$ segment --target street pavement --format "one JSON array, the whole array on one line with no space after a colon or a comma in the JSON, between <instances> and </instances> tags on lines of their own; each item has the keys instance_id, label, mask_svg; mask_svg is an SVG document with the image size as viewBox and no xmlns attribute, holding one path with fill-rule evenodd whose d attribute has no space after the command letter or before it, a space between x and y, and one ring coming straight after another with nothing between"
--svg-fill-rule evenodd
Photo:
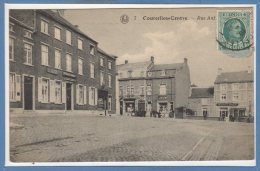
<instances>
[{"instance_id":1,"label":"street pavement","mask_svg":"<svg viewBox=\"0 0 260 171\"><path fill-rule=\"evenodd\" d=\"M192 120L187 120L167 118L151 118L131 117L114 115L108 116L81 114L19 114L11 115L10 120L10 158L12 162L87 162L130 161L182 161L235 160L250 160L254 158L254 125L249 123L232 123L216 121Z\"/></svg>"}]
</instances>

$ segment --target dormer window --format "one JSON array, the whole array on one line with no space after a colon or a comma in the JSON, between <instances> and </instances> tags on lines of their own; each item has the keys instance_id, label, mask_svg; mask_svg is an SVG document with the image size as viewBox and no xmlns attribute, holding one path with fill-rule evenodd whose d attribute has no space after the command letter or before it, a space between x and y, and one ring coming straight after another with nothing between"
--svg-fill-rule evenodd
<instances>
[{"instance_id":1,"label":"dormer window","mask_svg":"<svg viewBox=\"0 0 260 171\"><path fill-rule=\"evenodd\" d=\"M94 45L90 45L90 53L91 55L95 55L95 46Z\"/></svg>"},{"instance_id":2,"label":"dormer window","mask_svg":"<svg viewBox=\"0 0 260 171\"><path fill-rule=\"evenodd\" d=\"M32 39L32 32L27 30L24 30L24 37L31 39Z\"/></svg>"},{"instance_id":3,"label":"dormer window","mask_svg":"<svg viewBox=\"0 0 260 171\"><path fill-rule=\"evenodd\" d=\"M128 72L128 76L129 78L132 77L132 71L130 69Z\"/></svg>"},{"instance_id":4,"label":"dormer window","mask_svg":"<svg viewBox=\"0 0 260 171\"><path fill-rule=\"evenodd\" d=\"M14 25L15 24L11 23L9 25L9 31L14 32Z\"/></svg>"},{"instance_id":5,"label":"dormer window","mask_svg":"<svg viewBox=\"0 0 260 171\"><path fill-rule=\"evenodd\" d=\"M164 70L161 71L161 76L165 76L166 75L166 71Z\"/></svg>"}]
</instances>

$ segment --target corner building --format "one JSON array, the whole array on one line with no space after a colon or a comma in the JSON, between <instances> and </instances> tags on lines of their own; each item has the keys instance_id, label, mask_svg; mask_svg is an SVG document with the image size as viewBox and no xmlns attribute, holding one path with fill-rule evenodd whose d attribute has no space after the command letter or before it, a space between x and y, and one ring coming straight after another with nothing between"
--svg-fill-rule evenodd
<instances>
[{"instance_id":1,"label":"corner building","mask_svg":"<svg viewBox=\"0 0 260 171\"><path fill-rule=\"evenodd\" d=\"M117 68L119 85L119 92L120 114L128 114L134 111L146 111L146 116L150 116L150 111L160 111L163 115L163 116L167 117L171 109L175 112L176 117L182 118L185 113L188 106L188 99L190 91L190 77L189 68L187 63L187 59L185 58L183 63L165 64L155 65L153 56L150 61L133 63L129 63L126 60L125 64L120 65L119 64Z\"/></svg>"},{"instance_id":2,"label":"corner building","mask_svg":"<svg viewBox=\"0 0 260 171\"><path fill-rule=\"evenodd\" d=\"M216 111L221 119L224 115L224 120L229 121L230 115L233 116L235 121L242 121L246 119L250 116L254 116L254 78L253 71L249 69L248 71L226 72L220 72L215 81L214 86L214 95L215 101Z\"/></svg>"},{"instance_id":3,"label":"corner building","mask_svg":"<svg viewBox=\"0 0 260 171\"><path fill-rule=\"evenodd\" d=\"M54 110L58 111L81 110L90 110L94 111L107 109L110 113L115 113L115 66L116 56L110 55L98 48L98 43L62 17L59 11L49 10L10 10L9 17L9 67L10 71L9 78L9 87L10 109L15 112L21 112L25 110L44 111ZM102 70L104 71L102 85L100 76L101 58L103 62ZM105 89L106 95L100 95L100 89Z\"/></svg>"}]
</instances>

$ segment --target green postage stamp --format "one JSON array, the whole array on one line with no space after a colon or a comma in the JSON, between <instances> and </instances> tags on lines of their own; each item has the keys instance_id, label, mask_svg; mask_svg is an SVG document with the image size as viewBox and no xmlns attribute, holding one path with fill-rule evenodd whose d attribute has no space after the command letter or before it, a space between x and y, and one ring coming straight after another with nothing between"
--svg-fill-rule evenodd
<instances>
[{"instance_id":1,"label":"green postage stamp","mask_svg":"<svg viewBox=\"0 0 260 171\"><path fill-rule=\"evenodd\" d=\"M253 16L252 11L246 10L241 10L229 11L226 10L222 11L218 11L218 26L217 35L218 49L224 53L225 53L232 56L233 57L245 57L249 55L252 50L253 46L253 29L252 18Z\"/></svg>"}]
</instances>

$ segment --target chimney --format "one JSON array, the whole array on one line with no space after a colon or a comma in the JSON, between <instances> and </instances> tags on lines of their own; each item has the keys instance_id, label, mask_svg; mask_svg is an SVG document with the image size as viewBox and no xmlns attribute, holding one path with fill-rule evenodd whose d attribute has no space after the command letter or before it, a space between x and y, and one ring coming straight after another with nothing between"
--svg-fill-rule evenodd
<instances>
[{"instance_id":1,"label":"chimney","mask_svg":"<svg viewBox=\"0 0 260 171\"><path fill-rule=\"evenodd\" d=\"M217 76L218 74L219 76L222 72L222 68L218 68Z\"/></svg>"},{"instance_id":2,"label":"chimney","mask_svg":"<svg viewBox=\"0 0 260 171\"><path fill-rule=\"evenodd\" d=\"M247 71L249 74L252 73L252 69L251 66L248 66L248 70Z\"/></svg>"},{"instance_id":3,"label":"chimney","mask_svg":"<svg viewBox=\"0 0 260 171\"><path fill-rule=\"evenodd\" d=\"M153 64L154 62L154 57L152 55L150 59Z\"/></svg>"},{"instance_id":4,"label":"chimney","mask_svg":"<svg viewBox=\"0 0 260 171\"><path fill-rule=\"evenodd\" d=\"M125 64L129 63L128 62L128 60L125 60Z\"/></svg>"},{"instance_id":5,"label":"chimney","mask_svg":"<svg viewBox=\"0 0 260 171\"><path fill-rule=\"evenodd\" d=\"M186 58L184 58L184 63L187 64L188 63L188 59Z\"/></svg>"}]
</instances>

